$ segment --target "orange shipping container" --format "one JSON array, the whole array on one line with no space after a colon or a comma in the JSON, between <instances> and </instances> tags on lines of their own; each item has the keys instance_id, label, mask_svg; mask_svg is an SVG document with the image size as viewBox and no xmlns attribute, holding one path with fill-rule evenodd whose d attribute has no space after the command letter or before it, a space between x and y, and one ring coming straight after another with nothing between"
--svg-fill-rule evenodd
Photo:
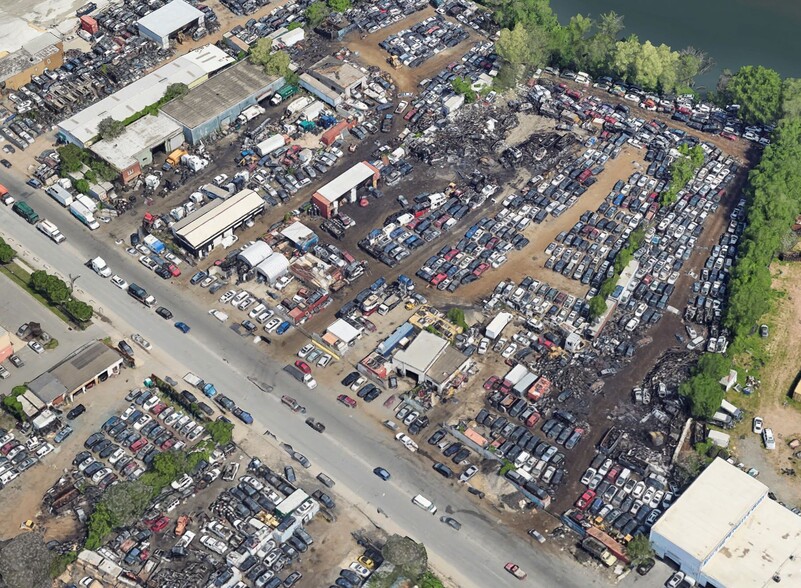
<instances>
[{"instance_id":1,"label":"orange shipping container","mask_svg":"<svg viewBox=\"0 0 801 588\"><path fill-rule=\"evenodd\" d=\"M538 400L549 393L551 385L551 381L542 375L529 389L527 393L528 398L535 401Z\"/></svg>"},{"instance_id":2,"label":"orange shipping container","mask_svg":"<svg viewBox=\"0 0 801 588\"><path fill-rule=\"evenodd\" d=\"M606 533L595 527L591 527L587 529L587 535L593 537L604 545L610 553L616 557L624 563L629 563L629 559L626 553L624 546Z\"/></svg>"},{"instance_id":3,"label":"orange shipping container","mask_svg":"<svg viewBox=\"0 0 801 588\"><path fill-rule=\"evenodd\" d=\"M99 30L99 26L96 20L92 17L88 15L80 17L80 24L82 29L90 34L95 35Z\"/></svg>"},{"instance_id":4,"label":"orange shipping container","mask_svg":"<svg viewBox=\"0 0 801 588\"><path fill-rule=\"evenodd\" d=\"M471 428L467 428L464 433L465 437L469 439L481 447L485 449L488 443L486 438L481 435Z\"/></svg>"}]
</instances>

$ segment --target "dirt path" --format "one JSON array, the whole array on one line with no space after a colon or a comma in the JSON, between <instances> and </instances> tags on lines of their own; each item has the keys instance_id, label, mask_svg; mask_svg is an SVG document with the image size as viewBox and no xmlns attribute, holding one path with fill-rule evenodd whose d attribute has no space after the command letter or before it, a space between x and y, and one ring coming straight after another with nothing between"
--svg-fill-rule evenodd
<instances>
[{"instance_id":1,"label":"dirt path","mask_svg":"<svg viewBox=\"0 0 801 588\"><path fill-rule=\"evenodd\" d=\"M419 67L413 69L403 66L395 70L387 61L389 54L377 44L401 30L409 28L426 19L437 14L433 7L428 7L423 10L390 26L360 38L354 33L342 44L358 54L359 60L367 65L378 67L388 73L394 80L398 87L399 92L414 92L421 80L431 77L439 72L450 62L459 60L465 52L467 47L482 38L476 32L453 19L446 17L444 19L463 27L469 34L469 38L454 47L445 50L425 62Z\"/></svg>"},{"instance_id":2,"label":"dirt path","mask_svg":"<svg viewBox=\"0 0 801 588\"><path fill-rule=\"evenodd\" d=\"M513 251L509 253L507 262L499 269L488 272L484 278L457 290L457 294L461 299L471 301L478 299L488 291L487 281L492 285L501 280L511 279L518 283L527 274L574 296L583 297L589 289L579 281L568 278L551 270L546 269L544 265L548 258L543 251L561 231L569 231L583 213L588 210L596 210L618 180L627 178L636 170L644 154L627 146L616 159L610 161L596 183L588 189L575 205L558 218L550 217L542 224L532 224L524 232L525 236L530 239L529 245L521 251Z\"/></svg>"}]
</instances>

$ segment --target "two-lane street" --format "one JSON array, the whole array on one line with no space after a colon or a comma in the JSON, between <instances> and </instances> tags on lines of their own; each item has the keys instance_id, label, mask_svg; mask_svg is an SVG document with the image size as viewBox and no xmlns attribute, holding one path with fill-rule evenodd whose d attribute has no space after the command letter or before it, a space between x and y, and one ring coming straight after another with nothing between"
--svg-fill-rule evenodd
<instances>
[{"instance_id":1,"label":"two-lane street","mask_svg":"<svg viewBox=\"0 0 801 588\"><path fill-rule=\"evenodd\" d=\"M603 586L607 584L597 573L555 553L541 551L535 542L508 533L495 519L478 509L477 501L455 482L445 482L417 462L413 455L358 409L352 411L334 400L339 391L319 387L312 392L280 371L283 363L269 356L270 347L239 335L207 314L208 308L199 307L183 295L184 291L157 277L122 249L98 238L43 192L30 189L15 175L3 171L0 180L18 198L25 198L42 217L54 221L68 240L58 246L12 212L9 206L0 212L0 231L30 265L42 264L63 277L81 275L76 284L76 294L90 303L122 333L139 332L154 345L153 356L171 368L171 376L181 378L184 367L198 373L254 416L253 432L268 430L312 460L312 474L322 470L336 481L335 491L362 509L377 525L424 542L435 567L459 586L493 587L520 584L502 569L507 560L516 562L529 573L527 585L571 587ZM168 322L84 266L86 259L101 254L113 272L142 286L176 316ZM307 415L294 415L280 404L280 394L295 395L308 410ZM421 492L440 508L436 517L411 504L411 497ZM448 510L464 525L458 533L437 519ZM323 436L304 424L305 416L313 416L327 425ZM378 465L391 471L392 479L385 483L371 472ZM631 574L624 584L653 585L657 578L647 580ZM171 324L178 319L188 324L192 331L185 335ZM264 392L251 382L274 387L272 393Z\"/></svg>"}]
</instances>

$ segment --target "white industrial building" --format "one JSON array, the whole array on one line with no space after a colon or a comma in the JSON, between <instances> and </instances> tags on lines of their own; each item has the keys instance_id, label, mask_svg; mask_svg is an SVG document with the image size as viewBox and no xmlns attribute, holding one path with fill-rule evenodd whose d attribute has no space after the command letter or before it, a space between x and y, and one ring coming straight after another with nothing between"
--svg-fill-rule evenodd
<instances>
[{"instance_id":1,"label":"white industrial building","mask_svg":"<svg viewBox=\"0 0 801 588\"><path fill-rule=\"evenodd\" d=\"M173 0L173 1L139 19L137 25L140 36L147 38L157 43L164 49L169 49L169 38L196 24L203 26L204 22L204 13L183 0Z\"/></svg>"},{"instance_id":2,"label":"white industrial building","mask_svg":"<svg viewBox=\"0 0 801 588\"><path fill-rule=\"evenodd\" d=\"M656 523L651 530L650 539L657 557L670 560L700 585L718 588L761 588L781 582L782 586L801 586L801 518L768 496L769 487L722 459L715 459Z\"/></svg>"},{"instance_id":3,"label":"white industrial building","mask_svg":"<svg viewBox=\"0 0 801 588\"><path fill-rule=\"evenodd\" d=\"M108 117L118 121L123 121L147 107L159 101L171 84L182 83L191 88L206 81L211 74L236 60L214 45L208 45L181 56L105 98L93 104L58 124L58 134L65 140L83 148L88 146L99 139L97 128L99 122Z\"/></svg>"},{"instance_id":4,"label":"white industrial building","mask_svg":"<svg viewBox=\"0 0 801 588\"><path fill-rule=\"evenodd\" d=\"M354 325L354 323L342 318L341 317L328 326L322 338L324 342L341 353L346 352L349 346L353 345L358 340L362 333L363 327Z\"/></svg>"},{"instance_id":5,"label":"white industrial building","mask_svg":"<svg viewBox=\"0 0 801 588\"><path fill-rule=\"evenodd\" d=\"M176 242L190 253L199 257L204 257L215 247L222 244L225 239L232 236L234 231L247 221L264 211L265 202L257 193L249 189L245 189L225 199L217 199L192 213L171 227Z\"/></svg>"},{"instance_id":6,"label":"white industrial building","mask_svg":"<svg viewBox=\"0 0 801 588\"><path fill-rule=\"evenodd\" d=\"M366 73L351 63L341 61L331 55L322 59L313 65L304 73L299 76L299 85L331 106L338 106L345 99L350 98L353 91L365 84L367 77Z\"/></svg>"},{"instance_id":7,"label":"white industrial building","mask_svg":"<svg viewBox=\"0 0 801 588\"><path fill-rule=\"evenodd\" d=\"M464 368L469 361L467 357L455 348L451 346L447 340L427 331L421 331L413 341L404 349L399 350L393 357L392 362L393 367L400 375L415 378L419 384L426 382L434 385L439 392L443 391L456 373Z\"/></svg>"},{"instance_id":8,"label":"white industrial building","mask_svg":"<svg viewBox=\"0 0 801 588\"><path fill-rule=\"evenodd\" d=\"M273 253L272 248L265 241L258 240L250 245L242 249L237 256L237 259L244 262L252 269L259 265L263 261Z\"/></svg>"},{"instance_id":9,"label":"white industrial building","mask_svg":"<svg viewBox=\"0 0 801 588\"><path fill-rule=\"evenodd\" d=\"M275 284L277 280L286 275L289 271L290 264L288 259L282 254L278 252L274 252L267 257L255 268L256 272L266 280L268 284Z\"/></svg>"},{"instance_id":10,"label":"white industrial building","mask_svg":"<svg viewBox=\"0 0 801 588\"><path fill-rule=\"evenodd\" d=\"M311 200L317 207L324 218L330 218L338 212L340 200L344 200L351 203L355 202L358 188L368 183L375 184L380 176L380 171L374 166L366 162L359 162L323 186L313 194Z\"/></svg>"}]
</instances>

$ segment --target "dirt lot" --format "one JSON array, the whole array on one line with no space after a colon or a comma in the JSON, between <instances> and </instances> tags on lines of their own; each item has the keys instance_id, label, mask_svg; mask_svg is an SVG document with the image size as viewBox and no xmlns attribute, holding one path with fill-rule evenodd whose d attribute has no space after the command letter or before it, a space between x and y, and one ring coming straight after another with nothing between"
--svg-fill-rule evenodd
<instances>
[{"instance_id":1,"label":"dirt lot","mask_svg":"<svg viewBox=\"0 0 801 588\"><path fill-rule=\"evenodd\" d=\"M91 403L91 409L70 423L74 430L72 434L39 464L23 474L2 490L2 500L0 500L0 537L7 537L17 534L20 523L27 519L36 519L40 512L42 498L46 490L52 486L64 471L71 469L73 459L77 453L83 450L83 443L90 434L98 430L107 419L125 406L124 397L132 387L140 384L142 380L151 373L145 367L136 369L124 369L119 377L113 378L91 390L83 397L76 397L75 403ZM45 525L45 535L47 539L65 539L74 531L74 525L70 522L59 519L49 519ZM17 437L21 439L19 431L15 431ZM65 517L72 522L73 516Z\"/></svg>"}]
</instances>

